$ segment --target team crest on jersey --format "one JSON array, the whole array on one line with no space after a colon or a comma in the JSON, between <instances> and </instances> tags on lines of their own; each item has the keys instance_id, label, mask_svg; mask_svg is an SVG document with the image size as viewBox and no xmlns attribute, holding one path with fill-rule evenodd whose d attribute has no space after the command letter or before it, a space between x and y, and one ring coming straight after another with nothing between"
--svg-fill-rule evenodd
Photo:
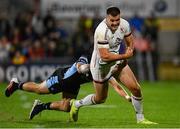
<instances>
[{"instance_id":1,"label":"team crest on jersey","mask_svg":"<svg viewBox=\"0 0 180 129\"><path fill-rule=\"evenodd\" d=\"M118 38L116 39L116 43L120 44L121 40L122 39Z\"/></svg>"},{"instance_id":2,"label":"team crest on jersey","mask_svg":"<svg viewBox=\"0 0 180 129\"><path fill-rule=\"evenodd\" d=\"M120 38L116 38L115 44L116 48L121 42L121 39Z\"/></svg>"},{"instance_id":3,"label":"team crest on jersey","mask_svg":"<svg viewBox=\"0 0 180 129\"><path fill-rule=\"evenodd\" d=\"M113 45L109 47L112 49L118 47L118 45L123 41L119 38L116 38L116 39Z\"/></svg>"}]
</instances>

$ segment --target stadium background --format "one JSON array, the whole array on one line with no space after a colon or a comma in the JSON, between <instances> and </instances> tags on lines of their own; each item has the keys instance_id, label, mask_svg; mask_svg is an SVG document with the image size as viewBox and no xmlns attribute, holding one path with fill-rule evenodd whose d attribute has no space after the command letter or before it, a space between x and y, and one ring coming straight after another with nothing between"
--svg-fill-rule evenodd
<instances>
[{"instance_id":1,"label":"stadium background","mask_svg":"<svg viewBox=\"0 0 180 129\"><path fill-rule=\"evenodd\" d=\"M129 61L139 80L148 80L153 81L158 79L163 80L180 80L180 74L179 66L180 58L180 38L179 34L180 28L180 11L179 7L180 3L178 0L147 0L149 1L139 0L130 1L122 0L101 0L97 1L93 0L92 1L84 0L65 0L67 1L59 0L34 0L30 1L24 0L1 0L0 13L0 81L9 81L14 74L25 81L28 80L44 80L51 72L53 68L60 65L62 66L70 64L82 54L90 54L92 50L93 38L93 33L95 28L99 22L105 15L105 8L111 5L116 5L120 7L122 14L122 16L129 20L134 34L138 40L140 31L140 41L147 42L147 41L148 35L142 29L148 18L154 15L156 21L151 23L150 27L156 24L157 28L153 30L158 35L147 43L155 48L155 54L149 49L138 47L143 45L137 44L137 53L134 58ZM136 14L140 17L136 19L133 19ZM143 56L139 58L139 53ZM143 57L146 53L147 57Z\"/></svg>"},{"instance_id":2,"label":"stadium background","mask_svg":"<svg viewBox=\"0 0 180 129\"><path fill-rule=\"evenodd\" d=\"M142 128L151 127L180 127L179 115L179 93L180 67L180 0L0 0L0 117L0 127L61 127L105 127L109 128L114 127L144 127ZM82 54L90 54L92 50L93 40L93 33L95 28L105 15L105 9L111 5L115 5L120 7L123 17L129 21L135 36L136 48L135 56L129 62L131 66L142 86L145 103L144 105L147 117L161 124L154 126L137 126L133 117L133 111L129 104L121 99L111 88L107 102L103 105L96 108L82 109L78 123L74 124L67 124L66 120L68 116L60 112L48 112L42 113L42 117L39 117L31 122L27 120L28 113L32 105L34 99L39 98L45 101L55 101L59 100L59 95L45 97L21 92L15 93L11 99L7 99L3 94L8 81L15 75L22 81L30 80L39 82L47 78L53 71L57 67L64 67L71 64ZM82 87L79 97L81 98L93 91L91 82L87 87ZM117 115L109 115L114 113L115 111ZM154 21L151 23L152 15ZM94 115L95 111L98 115ZM87 116L82 115L87 113ZM98 123L99 120L103 122ZM114 110L108 110L112 108Z\"/></svg>"}]
</instances>

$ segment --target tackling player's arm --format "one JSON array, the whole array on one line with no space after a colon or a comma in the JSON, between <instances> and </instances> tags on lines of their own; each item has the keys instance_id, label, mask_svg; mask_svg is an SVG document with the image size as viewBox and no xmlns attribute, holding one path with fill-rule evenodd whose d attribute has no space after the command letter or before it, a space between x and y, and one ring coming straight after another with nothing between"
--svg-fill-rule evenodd
<instances>
[{"instance_id":1,"label":"tackling player's arm","mask_svg":"<svg viewBox=\"0 0 180 129\"><path fill-rule=\"evenodd\" d=\"M111 77L109 80L109 82L114 89L119 95L123 97L130 102L131 102L131 98L122 86L118 83L114 77Z\"/></svg>"},{"instance_id":2,"label":"tackling player's arm","mask_svg":"<svg viewBox=\"0 0 180 129\"><path fill-rule=\"evenodd\" d=\"M87 57L86 56L82 56L77 60L76 65L76 66L78 73L84 73L85 75L85 73L89 72L90 68L89 62Z\"/></svg>"},{"instance_id":3,"label":"tackling player's arm","mask_svg":"<svg viewBox=\"0 0 180 129\"><path fill-rule=\"evenodd\" d=\"M76 66L78 72L81 73L85 73L89 72L90 66L89 64L85 64L77 63Z\"/></svg>"}]
</instances>

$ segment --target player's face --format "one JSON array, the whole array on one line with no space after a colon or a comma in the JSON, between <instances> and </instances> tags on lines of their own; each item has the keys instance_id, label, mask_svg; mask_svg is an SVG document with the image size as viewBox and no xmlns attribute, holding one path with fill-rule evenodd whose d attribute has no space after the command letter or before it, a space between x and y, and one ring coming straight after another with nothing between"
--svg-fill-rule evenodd
<instances>
[{"instance_id":1,"label":"player's face","mask_svg":"<svg viewBox=\"0 0 180 129\"><path fill-rule=\"evenodd\" d=\"M120 23L120 15L115 16L109 15L107 15L106 20L108 26L109 26L112 31L116 31L117 30Z\"/></svg>"}]
</instances>

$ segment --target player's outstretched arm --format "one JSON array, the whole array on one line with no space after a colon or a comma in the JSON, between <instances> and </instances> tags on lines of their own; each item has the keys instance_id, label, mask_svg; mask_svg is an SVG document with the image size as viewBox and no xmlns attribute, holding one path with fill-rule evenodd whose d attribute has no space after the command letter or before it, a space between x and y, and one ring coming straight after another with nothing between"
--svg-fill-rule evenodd
<instances>
[{"instance_id":1,"label":"player's outstretched arm","mask_svg":"<svg viewBox=\"0 0 180 129\"><path fill-rule=\"evenodd\" d=\"M109 82L114 89L119 95L123 97L130 102L131 102L131 98L123 87L118 83L114 77L111 77L111 80L110 78Z\"/></svg>"},{"instance_id":2,"label":"player's outstretched arm","mask_svg":"<svg viewBox=\"0 0 180 129\"><path fill-rule=\"evenodd\" d=\"M88 64L82 64L78 63L76 64L77 70L79 73L88 73L90 69L90 65Z\"/></svg>"}]
</instances>

